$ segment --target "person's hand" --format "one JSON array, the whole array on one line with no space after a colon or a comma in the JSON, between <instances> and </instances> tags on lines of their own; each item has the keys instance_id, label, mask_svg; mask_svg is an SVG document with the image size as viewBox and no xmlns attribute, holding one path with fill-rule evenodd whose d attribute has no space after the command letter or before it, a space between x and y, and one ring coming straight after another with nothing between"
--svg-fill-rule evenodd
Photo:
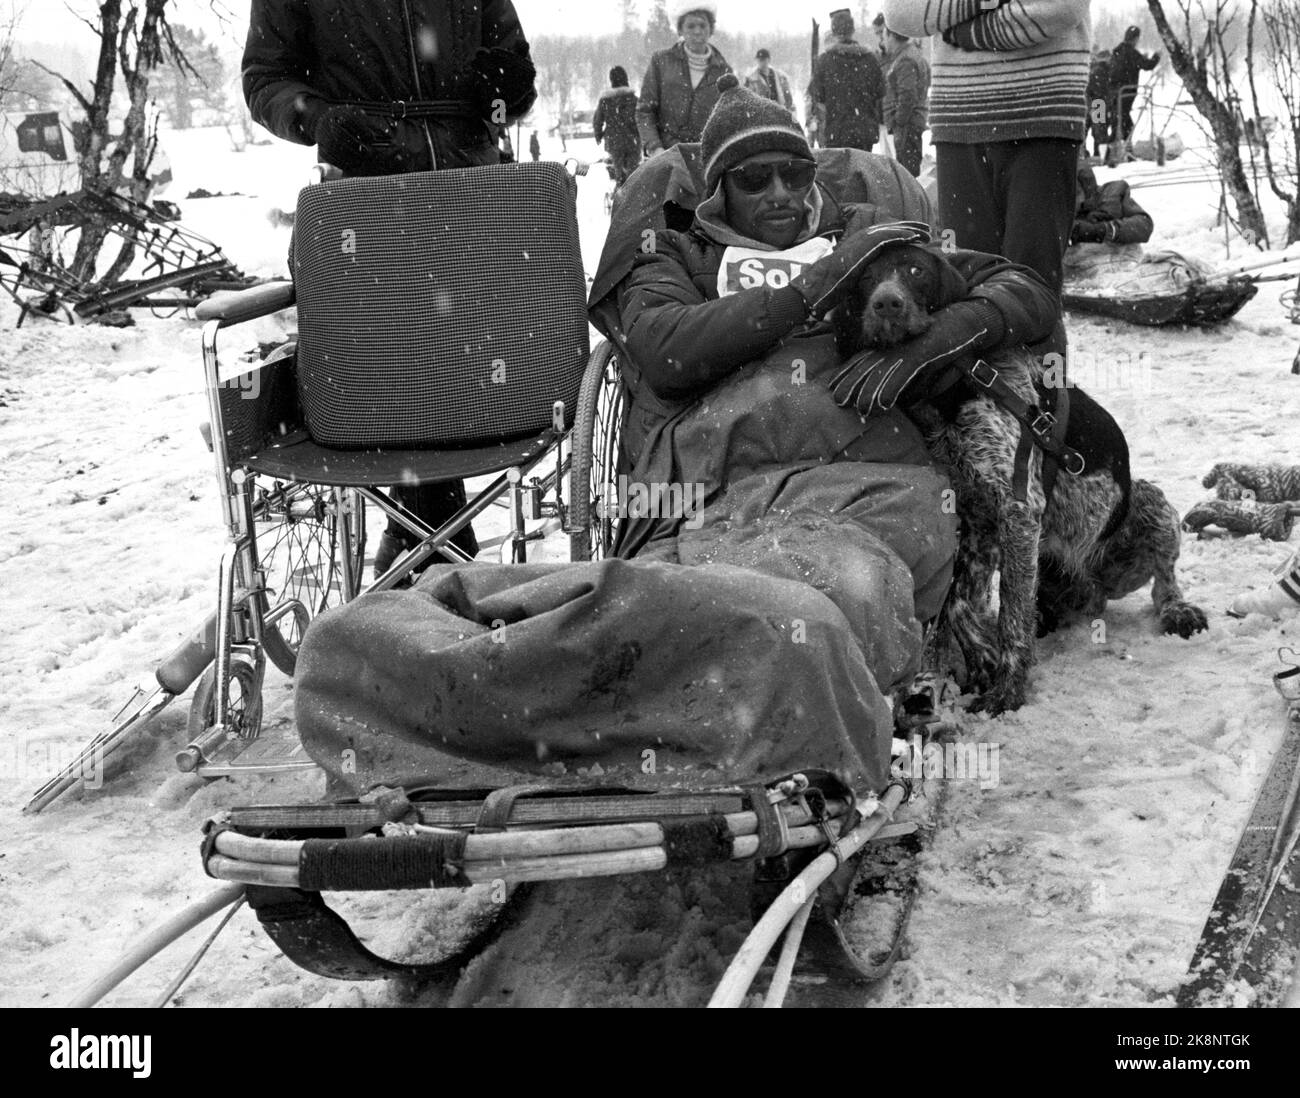
<instances>
[{"instance_id":1,"label":"person's hand","mask_svg":"<svg viewBox=\"0 0 1300 1098\"><path fill-rule=\"evenodd\" d=\"M1003 338L1005 325L997 308L981 299L954 303L936 313L931 327L924 333L892 348L865 351L851 358L831 381L832 395L839 406L851 406L867 416L890 411L902 396L905 405L915 404L947 386L940 384L954 363L962 357L995 347Z\"/></svg>"},{"instance_id":2,"label":"person's hand","mask_svg":"<svg viewBox=\"0 0 1300 1098\"><path fill-rule=\"evenodd\" d=\"M469 81L481 115L498 123L506 122L505 114L522 101L533 91L536 77L536 68L528 56L502 47L484 48L480 47L470 62Z\"/></svg>"},{"instance_id":3,"label":"person's hand","mask_svg":"<svg viewBox=\"0 0 1300 1098\"><path fill-rule=\"evenodd\" d=\"M408 159L403 149L393 141L395 129L392 121L367 114L358 107L342 105L330 107L321 114L315 125L315 138L320 155L325 161L349 175L377 175L401 173L408 170Z\"/></svg>"},{"instance_id":4,"label":"person's hand","mask_svg":"<svg viewBox=\"0 0 1300 1098\"><path fill-rule=\"evenodd\" d=\"M1099 243L1105 241L1107 233L1105 222L1088 219L1074 222L1069 243Z\"/></svg>"},{"instance_id":5,"label":"person's hand","mask_svg":"<svg viewBox=\"0 0 1300 1098\"><path fill-rule=\"evenodd\" d=\"M814 263L789 282L804 299L810 316L820 319L846 297L867 265L886 247L896 243L924 244L930 241L929 227L921 223L902 221L875 225L845 237L833 253Z\"/></svg>"}]
</instances>

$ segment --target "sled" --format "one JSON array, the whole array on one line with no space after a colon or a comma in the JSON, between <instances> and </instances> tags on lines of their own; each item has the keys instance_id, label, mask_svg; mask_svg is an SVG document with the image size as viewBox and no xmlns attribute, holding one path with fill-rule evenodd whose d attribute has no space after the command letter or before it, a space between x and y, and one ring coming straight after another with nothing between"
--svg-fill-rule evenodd
<instances>
[{"instance_id":1,"label":"sled","mask_svg":"<svg viewBox=\"0 0 1300 1098\"><path fill-rule=\"evenodd\" d=\"M1062 301L1067 309L1101 315L1143 326L1183 325L1188 326L1213 326L1231 318L1256 295L1258 288L1253 281L1242 278L1230 278L1221 282L1196 282L1176 292L1149 294L1120 293L1113 290L1072 290L1067 286L1062 294Z\"/></svg>"}]
</instances>

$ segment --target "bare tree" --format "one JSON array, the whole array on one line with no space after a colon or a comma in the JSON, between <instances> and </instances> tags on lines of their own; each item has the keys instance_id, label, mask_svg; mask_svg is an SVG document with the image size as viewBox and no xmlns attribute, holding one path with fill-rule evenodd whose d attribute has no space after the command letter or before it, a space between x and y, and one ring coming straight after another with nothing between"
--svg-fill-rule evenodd
<instances>
[{"instance_id":1,"label":"bare tree","mask_svg":"<svg viewBox=\"0 0 1300 1098\"><path fill-rule=\"evenodd\" d=\"M1258 123L1257 138L1271 190L1285 205L1287 215L1286 244L1300 240L1300 75L1300 2L1296 0L1276 0L1262 9L1257 0L1252 0L1248 25L1247 69L1255 118ZM1256 38L1256 23L1262 23L1265 40L1263 63L1271 73L1272 83L1286 116L1279 129L1283 152L1281 163L1273 156L1270 139L1264 128L1265 110L1261 103L1256 69L1260 61Z\"/></svg>"},{"instance_id":2,"label":"bare tree","mask_svg":"<svg viewBox=\"0 0 1300 1098\"><path fill-rule=\"evenodd\" d=\"M1265 248L1269 242L1266 223L1242 162L1240 151L1243 127L1239 96L1233 81L1238 58L1235 43L1241 38L1237 0L1174 0L1183 27L1177 30L1171 25L1160 0L1148 0L1148 7L1167 50L1172 65L1208 126L1216 159L1226 189L1235 204L1237 226L1249 242Z\"/></svg>"},{"instance_id":3,"label":"bare tree","mask_svg":"<svg viewBox=\"0 0 1300 1098\"><path fill-rule=\"evenodd\" d=\"M166 18L167 0L143 0L143 18L140 0L100 0L96 23L86 22L100 40L93 84L87 91L55 72L83 112L84 124L76 128L76 149L82 189L104 192L125 192L138 201L146 201L151 187L148 168L156 148L156 124L149 123L149 74L167 60L184 65L184 54L175 41ZM92 222L81 230L71 267L74 275L84 281L93 278L98 257L108 233L108 224ZM120 72L129 102L121 133L109 133L117 77ZM129 238L102 281L117 277L130 263L135 251Z\"/></svg>"}]
</instances>

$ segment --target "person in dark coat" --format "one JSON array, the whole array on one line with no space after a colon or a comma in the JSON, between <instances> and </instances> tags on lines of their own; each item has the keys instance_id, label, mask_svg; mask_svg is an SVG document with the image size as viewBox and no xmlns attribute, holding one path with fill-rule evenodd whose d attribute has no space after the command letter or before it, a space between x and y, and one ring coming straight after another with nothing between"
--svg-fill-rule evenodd
<instances>
[{"instance_id":1,"label":"person in dark coat","mask_svg":"<svg viewBox=\"0 0 1300 1098\"><path fill-rule=\"evenodd\" d=\"M1114 103L1111 96L1111 74L1110 53L1104 49L1098 49L1094 54L1091 62L1086 93L1088 100L1088 128L1093 141L1095 156L1102 157L1102 145L1110 144L1113 119Z\"/></svg>"},{"instance_id":2,"label":"person in dark coat","mask_svg":"<svg viewBox=\"0 0 1300 1098\"><path fill-rule=\"evenodd\" d=\"M253 0L242 68L243 91L253 118L281 139L317 147L320 159L347 175L374 176L499 163L498 139L508 125L528 112L536 98L530 50L511 0L334 0L329 5L298 0ZM391 489L394 498L435 529L465 505L464 485L453 482ZM374 558L378 575L418 539L391 520ZM472 557L479 549L473 530L468 525L451 540Z\"/></svg>"},{"instance_id":3,"label":"person in dark coat","mask_svg":"<svg viewBox=\"0 0 1300 1098\"><path fill-rule=\"evenodd\" d=\"M530 155L533 162L538 162L540 159L541 151L539 139L537 130L533 130L530 137L529 146Z\"/></svg>"},{"instance_id":4,"label":"person in dark coat","mask_svg":"<svg viewBox=\"0 0 1300 1098\"><path fill-rule=\"evenodd\" d=\"M884 122L894 141L896 159L914 176L919 176L922 157L922 138L927 125L930 78L930 67L918 47L910 37L887 30L885 35L890 58L886 69L886 94L884 104Z\"/></svg>"},{"instance_id":5,"label":"person in dark coat","mask_svg":"<svg viewBox=\"0 0 1300 1098\"><path fill-rule=\"evenodd\" d=\"M1161 53L1157 52L1148 57L1136 49L1141 32L1138 26L1130 26L1127 30L1123 41L1112 50L1110 65L1110 102L1117 105L1113 138L1129 141L1134 127L1132 112L1141 72L1154 69L1160 61Z\"/></svg>"},{"instance_id":6,"label":"person in dark coat","mask_svg":"<svg viewBox=\"0 0 1300 1098\"><path fill-rule=\"evenodd\" d=\"M835 40L816 59L808 92L809 109L819 119L819 138L822 146L854 148L870 151L877 142L882 121L885 90L883 71L876 53L854 41L855 24L847 8L831 13L831 30Z\"/></svg>"},{"instance_id":7,"label":"person in dark coat","mask_svg":"<svg viewBox=\"0 0 1300 1098\"><path fill-rule=\"evenodd\" d=\"M705 123L718 99L718 79L732 69L725 58L709 41L716 27L716 9L710 3L686 3L676 16L676 28L681 39L671 47L653 54L645 74L636 113L641 142L648 156L683 142L698 142Z\"/></svg>"},{"instance_id":8,"label":"person in dark coat","mask_svg":"<svg viewBox=\"0 0 1300 1098\"><path fill-rule=\"evenodd\" d=\"M593 122L594 139L602 143L611 158L616 188L622 185L641 160L641 147L636 117L637 99L635 92L629 87L626 70L621 66L615 66L609 71L610 87L603 92L596 107Z\"/></svg>"},{"instance_id":9,"label":"person in dark coat","mask_svg":"<svg viewBox=\"0 0 1300 1098\"><path fill-rule=\"evenodd\" d=\"M1092 168L1082 166L1078 173L1078 207L1070 238L1070 244L1085 243L1137 244L1149 242L1154 228L1151 216L1132 198L1129 184L1121 179L1099 186Z\"/></svg>"}]
</instances>

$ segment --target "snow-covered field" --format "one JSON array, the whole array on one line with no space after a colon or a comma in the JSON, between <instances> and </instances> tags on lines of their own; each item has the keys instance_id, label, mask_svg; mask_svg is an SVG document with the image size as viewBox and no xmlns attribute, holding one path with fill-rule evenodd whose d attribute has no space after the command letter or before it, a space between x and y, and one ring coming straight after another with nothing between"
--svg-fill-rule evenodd
<instances>
[{"instance_id":1,"label":"snow-covered field","mask_svg":"<svg viewBox=\"0 0 1300 1098\"><path fill-rule=\"evenodd\" d=\"M215 886L198 868L199 824L224 805L319 796L321 778L306 774L237 787L180 776L171 761L184 733L186 698L166 710L102 790L67 797L33 819L18 810L49 770L107 722L168 650L210 611L223 538L210 459L197 430L205 416L197 323L136 312L137 326L124 330L29 321L19 330L11 305L0 306L0 483L12 505L0 549L0 812L6 820L0 854L0 1005L57 1005L115 958L133 935ZM1041 643L1029 704L1012 716L970 719L970 737L999 745L997 783L956 783L945 824L927 858L907 956L879 1001L889 1004L1024 1005L1169 1004L1284 724L1269 681L1281 645L1300 647L1300 620L1229 619L1223 609L1241 588L1262 584L1291 548L1254 538L1185 541L1179 576L1190 599L1206 608L1212 628L1188 642L1155 634L1146 591L1109 607L1102 631L1082 623ZM1158 482L1181 513L1206 495L1199 478L1218 460L1300 462L1300 378L1289 371L1300 337L1276 298L1284 283L1272 283L1233 321L1213 331L1152 330L1075 316L1068 320L1077 372L1128 432L1135 474ZM455 1002L701 1004L745 929L734 913L741 883L734 874L656 884L596 883L552 889L549 917L530 923L475 963ZM218 241L248 273L282 274L289 231L267 219L272 206L290 210L313 153L280 143L233 154L223 131L194 131L166 138L186 224ZM282 958L242 910L180 995L183 1005L347 1005L428 1002L386 984L343 985L307 975ZM1143 188L1137 196L1156 218L1158 243L1216 263L1224 260L1223 232L1214 228L1218 191L1204 185ZM448 900L407 895L353 902L382 952L414 954L436 931ZM141 1006L158 994L199 940L191 935L106 1000ZM604 230L602 168L580 181L580 212L587 269L593 272ZM267 687L267 726L290 722L290 684L274 673ZM185 201L194 186L247 196ZM1254 255L1237 240L1233 260Z\"/></svg>"}]
</instances>

